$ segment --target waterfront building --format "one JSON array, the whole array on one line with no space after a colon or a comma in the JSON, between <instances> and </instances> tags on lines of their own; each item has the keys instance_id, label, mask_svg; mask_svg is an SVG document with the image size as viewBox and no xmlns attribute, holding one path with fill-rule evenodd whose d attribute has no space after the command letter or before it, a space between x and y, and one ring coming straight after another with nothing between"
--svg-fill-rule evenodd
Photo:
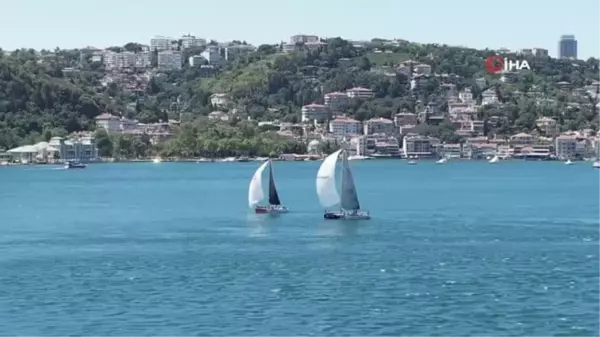
<instances>
[{"instance_id":1,"label":"waterfront building","mask_svg":"<svg viewBox=\"0 0 600 337\"><path fill-rule=\"evenodd\" d=\"M559 135L555 140L555 146L556 156L560 159L564 160L565 159L570 159L574 158L577 154L577 139L575 136L567 135Z\"/></svg>"},{"instance_id":2,"label":"waterfront building","mask_svg":"<svg viewBox=\"0 0 600 337\"><path fill-rule=\"evenodd\" d=\"M432 137L415 134L407 134L403 139L403 155L408 158L409 157L430 157L434 155L433 146L439 143L437 139Z\"/></svg>"},{"instance_id":3,"label":"waterfront building","mask_svg":"<svg viewBox=\"0 0 600 337\"><path fill-rule=\"evenodd\" d=\"M336 137L342 138L348 135L354 135L359 134L362 126L361 122L358 121L351 118L340 116L330 121L329 126L329 132L333 134L335 138Z\"/></svg>"}]
</instances>

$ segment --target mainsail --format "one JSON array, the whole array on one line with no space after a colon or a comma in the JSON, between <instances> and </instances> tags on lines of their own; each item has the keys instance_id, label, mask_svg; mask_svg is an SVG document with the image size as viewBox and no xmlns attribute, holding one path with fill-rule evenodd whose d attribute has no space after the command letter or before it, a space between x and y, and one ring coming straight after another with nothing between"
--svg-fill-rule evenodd
<instances>
[{"instance_id":1,"label":"mainsail","mask_svg":"<svg viewBox=\"0 0 600 337\"><path fill-rule=\"evenodd\" d=\"M325 159L319 169L316 180L316 189L321 205L326 208L331 207L340 203L340 198L337 192L335 182L335 174L337 159L342 150L338 150Z\"/></svg>"},{"instance_id":2,"label":"mainsail","mask_svg":"<svg viewBox=\"0 0 600 337\"><path fill-rule=\"evenodd\" d=\"M359 210L360 206L355 185L354 182L352 173L348 163L347 156L346 152L344 152L342 163L342 173L341 194L342 192L341 201L341 208L345 210Z\"/></svg>"},{"instance_id":3,"label":"mainsail","mask_svg":"<svg viewBox=\"0 0 600 337\"><path fill-rule=\"evenodd\" d=\"M270 160L268 161L269 165L269 204L272 205L280 205L281 203L278 195L273 176L273 170L271 161Z\"/></svg>"},{"instance_id":4,"label":"mainsail","mask_svg":"<svg viewBox=\"0 0 600 337\"><path fill-rule=\"evenodd\" d=\"M253 207L261 201L264 197L262 186L262 174L265 169L269 163L269 161L264 162L257 170L254 175L250 183L249 188L249 192L248 199L250 207Z\"/></svg>"}]
</instances>

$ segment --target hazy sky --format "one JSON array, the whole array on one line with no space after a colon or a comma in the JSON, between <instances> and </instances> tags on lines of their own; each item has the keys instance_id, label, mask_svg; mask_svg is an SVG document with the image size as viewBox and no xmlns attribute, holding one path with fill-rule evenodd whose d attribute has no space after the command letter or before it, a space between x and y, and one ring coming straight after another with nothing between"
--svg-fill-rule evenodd
<instances>
[{"instance_id":1,"label":"hazy sky","mask_svg":"<svg viewBox=\"0 0 600 337\"><path fill-rule=\"evenodd\" d=\"M49 1L1 0L0 48L11 50L22 47L43 48L73 48L85 46L105 47L134 41L147 44L153 35L177 36L189 32L199 37L223 41L236 39L245 40L252 44L273 43L288 39L291 35L302 33L323 36L340 36L347 39L400 38L422 43L435 42L479 48L546 48L555 57L560 34L574 34L578 42L580 59L600 55L600 5L598 0L545 1L539 0L513 0L493 1L459 0L453 1L407 0L311 0L289 1L261 0L248 1L154 0L59 0Z\"/></svg>"}]
</instances>

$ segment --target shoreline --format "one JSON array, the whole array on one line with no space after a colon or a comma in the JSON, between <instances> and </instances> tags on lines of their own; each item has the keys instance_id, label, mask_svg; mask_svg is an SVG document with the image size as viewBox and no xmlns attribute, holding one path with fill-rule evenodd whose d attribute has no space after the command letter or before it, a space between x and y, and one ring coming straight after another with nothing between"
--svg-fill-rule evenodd
<instances>
[{"instance_id":1,"label":"shoreline","mask_svg":"<svg viewBox=\"0 0 600 337\"><path fill-rule=\"evenodd\" d=\"M156 164L163 163L235 163L262 162L268 158L255 158L246 158L242 159L230 157L226 158L216 158L212 159L204 158L160 158ZM154 163L154 158L136 159L126 159L116 160L113 158L102 158L96 161L86 162L84 164L99 164L122 163ZM394 157L381 158L375 157L370 159L357 159L351 161L402 161L407 162L411 160L418 162L436 162L439 158L431 158L413 159ZM60 161L55 162L25 163L9 163L3 162L0 167L17 166L50 166L65 165ZM500 162L562 162L561 160L555 159L532 159L508 158L506 159L501 159ZM308 159L304 158L299 159L271 158L272 161L295 162L322 162L323 158ZM484 158L480 159L458 158L454 158L445 163L457 161L464 162L489 162L489 160ZM584 160L573 161L573 163L582 162L594 162L594 159L582 159Z\"/></svg>"}]
</instances>

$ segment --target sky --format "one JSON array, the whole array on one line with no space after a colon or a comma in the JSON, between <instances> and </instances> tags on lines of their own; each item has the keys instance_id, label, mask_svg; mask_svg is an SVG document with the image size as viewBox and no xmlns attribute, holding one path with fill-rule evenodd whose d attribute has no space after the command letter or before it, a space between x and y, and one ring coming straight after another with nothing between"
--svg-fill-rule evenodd
<instances>
[{"instance_id":1,"label":"sky","mask_svg":"<svg viewBox=\"0 0 600 337\"><path fill-rule=\"evenodd\" d=\"M256 0L251 1L231 0L227 1L177 0L61 0L47 1L2 0L1 10L3 14L0 24L0 49L9 50L20 48L53 49L57 46L64 49L92 46L100 48L134 42L149 44L150 38L155 35L178 37L185 33L217 41L244 40L256 45L286 41L294 34L306 34L355 40L368 40L374 37L387 38L398 38L421 43L437 43L475 48L507 48L513 50L524 48L546 48L552 56L557 56L558 39L564 34L574 34L578 42L579 58L600 57L600 0L573 0L565 2L534 0L507 0L491 2L471 0L421 0L417 1L397 0L307 0L294 1Z\"/></svg>"}]
</instances>

